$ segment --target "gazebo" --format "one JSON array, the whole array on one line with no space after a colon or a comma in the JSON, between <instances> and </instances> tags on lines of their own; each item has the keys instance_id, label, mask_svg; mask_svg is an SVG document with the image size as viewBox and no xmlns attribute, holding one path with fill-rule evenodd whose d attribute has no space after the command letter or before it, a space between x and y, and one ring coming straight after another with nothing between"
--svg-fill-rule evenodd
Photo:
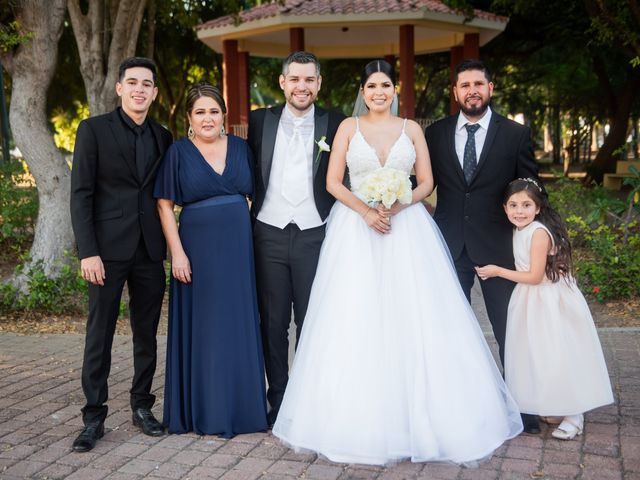
<instances>
[{"instance_id":1,"label":"gazebo","mask_svg":"<svg viewBox=\"0 0 640 480\"><path fill-rule=\"evenodd\" d=\"M196 27L198 38L214 50L223 54L223 89L228 108L228 125L243 125L247 123L250 108L249 99L249 56L274 57L285 58L291 51L308 50L320 58L385 58L392 61L399 57L400 71L400 112L403 117L415 118L414 55L450 51L450 63L452 68L464 58L479 58L479 49L505 29L508 18L477 10L469 21L463 13L450 8L438 0L281 0L259 5L241 12L238 16L226 16L210 20Z\"/></svg>"}]
</instances>

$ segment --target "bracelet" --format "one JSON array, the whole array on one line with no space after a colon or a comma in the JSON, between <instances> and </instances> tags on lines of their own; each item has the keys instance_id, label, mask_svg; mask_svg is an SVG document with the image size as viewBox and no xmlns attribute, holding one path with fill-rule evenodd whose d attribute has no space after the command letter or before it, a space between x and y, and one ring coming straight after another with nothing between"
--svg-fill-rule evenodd
<instances>
[{"instance_id":1,"label":"bracelet","mask_svg":"<svg viewBox=\"0 0 640 480\"><path fill-rule=\"evenodd\" d=\"M362 218L364 219L372 209L371 207L368 207L364 214L361 214Z\"/></svg>"}]
</instances>

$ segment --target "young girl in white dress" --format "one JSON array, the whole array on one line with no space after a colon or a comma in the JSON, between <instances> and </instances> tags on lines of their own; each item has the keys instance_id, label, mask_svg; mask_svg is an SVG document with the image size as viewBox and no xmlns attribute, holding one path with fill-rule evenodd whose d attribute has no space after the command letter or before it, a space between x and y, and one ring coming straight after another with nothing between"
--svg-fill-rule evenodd
<instances>
[{"instance_id":1,"label":"young girl in white dress","mask_svg":"<svg viewBox=\"0 0 640 480\"><path fill-rule=\"evenodd\" d=\"M338 199L331 212L298 348L281 408L272 433L294 449L313 451L339 463L385 464L402 460L468 463L489 457L502 443L523 431L517 404L509 394L474 315L462 291L443 238L421 201L434 188L425 136L417 123L394 116L391 105L395 96L395 78L392 66L382 60L369 63L362 74L361 97L366 107L364 116L347 118L340 126L332 145L326 188ZM363 191L369 175L391 168L408 177L414 167L418 184L406 204L394 203L390 209L367 205ZM348 167L351 190L341 183Z\"/></svg>"},{"instance_id":2,"label":"young girl in white dress","mask_svg":"<svg viewBox=\"0 0 640 480\"><path fill-rule=\"evenodd\" d=\"M521 412L540 415L546 423L561 423L551 434L556 438L569 440L583 432L584 412L613 402L611 386L599 339L587 304L571 274L571 249L566 228L558 214L552 209L541 186L533 178L516 179L509 184L505 193L504 208L510 222L514 225L513 246L516 271L492 265L476 268L480 279L498 276L518 283L509 303L505 350L505 376L507 385L519 405Z\"/></svg>"}]
</instances>

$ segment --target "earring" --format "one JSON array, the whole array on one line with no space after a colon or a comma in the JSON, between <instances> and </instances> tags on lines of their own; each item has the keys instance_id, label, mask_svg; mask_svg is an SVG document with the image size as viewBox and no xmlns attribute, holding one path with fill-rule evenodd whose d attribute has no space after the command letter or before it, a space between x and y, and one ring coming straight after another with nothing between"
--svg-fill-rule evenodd
<instances>
[{"instance_id":1,"label":"earring","mask_svg":"<svg viewBox=\"0 0 640 480\"><path fill-rule=\"evenodd\" d=\"M187 135L190 140L191 140L195 137L195 133L191 125L190 124L188 130Z\"/></svg>"},{"instance_id":2,"label":"earring","mask_svg":"<svg viewBox=\"0 0 640 480\"><path fill-rule=\"evenodd\" d=\"M226 135L226 132L223 124L220 129L220 136L222 137Z\"/></svg>"}]
</instances>

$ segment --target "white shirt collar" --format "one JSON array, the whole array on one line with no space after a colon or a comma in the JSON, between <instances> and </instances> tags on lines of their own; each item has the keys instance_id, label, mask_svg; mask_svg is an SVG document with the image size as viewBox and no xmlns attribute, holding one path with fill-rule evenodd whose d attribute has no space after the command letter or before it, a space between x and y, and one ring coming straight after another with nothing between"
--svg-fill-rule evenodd
<instances>
[{"instance_id":1,"label":"white shirt collar","mask_svg":"<svg viewBox=\"0 0 640 480\"><path fill-rule=\"evenodd\" d=\"M293 114L291 108L288 103L286 103L282 113L282 117L285 121L290 122L295 125L299 125L309 123L310 119L313 119L315 111L315 106L316 105L312 104L310 109L305 113L301 116L297 116ZM313 123L313 120L310 121Z\"/></svg>"},{"instance_id":2,"label":"white shirt collar","mask_svg":"<svg viewBox=\"0 0 640 480\"><path fill-rule=\"evenodd\" d=\"M492 114L491 108L487 106L487 110L481 119L476 123L482 128L486 131L489 127L490 121ZM463 129L467 124L473 124L464 115L460 110L456 126L456 131Z\"/></svg>"}]
</instances>

